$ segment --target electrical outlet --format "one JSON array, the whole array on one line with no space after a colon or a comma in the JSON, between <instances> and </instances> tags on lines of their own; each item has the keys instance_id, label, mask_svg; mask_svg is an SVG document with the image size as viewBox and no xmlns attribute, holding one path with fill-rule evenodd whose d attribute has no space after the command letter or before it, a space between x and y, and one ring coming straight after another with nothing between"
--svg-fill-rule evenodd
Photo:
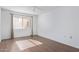
<instances>
[{"instance_id":1,"label":"electrical outlet","mask_svg":"<svg viewBox=\"0 0 79 59\"><path fill-rule=\"evenodd\" d=\"M70 39L72 39L72 36L70 36Z\"/></svg>"}]
</instances>

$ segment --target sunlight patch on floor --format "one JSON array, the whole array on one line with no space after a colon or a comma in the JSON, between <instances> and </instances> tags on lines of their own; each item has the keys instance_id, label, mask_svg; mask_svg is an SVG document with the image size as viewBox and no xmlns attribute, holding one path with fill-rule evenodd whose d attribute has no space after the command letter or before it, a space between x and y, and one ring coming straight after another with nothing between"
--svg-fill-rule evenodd
<instances>
[{"instance_id":1,"label":"sunlight patch on floor","mask_svg":"<svg viewBox=\"0 0 79 59\"><path fill-rule=\"evenodd\" d=\"M41 42L36 40L30 39L29 40L37 45L39 45L43 43Z\"/></svg>"},{"instance_id":2,"label":"sunlight patch on floor","mask_svg":"<svg viewBox=\"0 0 79 59\"><path fill-rule=\"evenodd\" d=\"M29 39L27 40L16 41L16 43L20 50L23 50L29 48L34 47L38 45L41 45L42 43L36 40Z\"/></svg>"}]
</instances>

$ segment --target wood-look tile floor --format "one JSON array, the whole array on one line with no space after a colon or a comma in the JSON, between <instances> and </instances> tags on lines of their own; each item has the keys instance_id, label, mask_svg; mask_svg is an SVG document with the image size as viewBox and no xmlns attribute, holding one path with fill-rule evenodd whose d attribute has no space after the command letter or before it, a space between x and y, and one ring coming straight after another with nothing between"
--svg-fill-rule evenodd
<instances>
[{"instance_id":1,"label":"wood-look tile floor","mask_svg":"<svg viewBox=\"0 0 79 59\"><path fill-rule=\"evenodd\" d=\"M28 37L18 38L10 40L3 40L0 44L0 52L79 52L79 49L74 48L70 46L59 43L52 40L51 40L37 36L32 37L34 38Z\"/></svg>"}]
</instances>

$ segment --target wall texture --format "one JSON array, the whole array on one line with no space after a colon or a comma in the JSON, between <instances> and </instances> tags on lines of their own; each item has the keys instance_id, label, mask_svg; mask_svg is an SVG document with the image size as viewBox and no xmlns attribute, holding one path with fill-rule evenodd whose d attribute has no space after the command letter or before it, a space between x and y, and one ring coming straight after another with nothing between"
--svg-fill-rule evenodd
<instances>
[{"instance_id":1,"label":"wall texture","mask_svg":"<svg viewBox=\"0 0 79 59\"><path fill-rule=\"evenodd\" d=\"M79 7L59 7L55 9L50 12L49 10L49 13L45 13L38 16L38 35L48 38L52 40L53 40L66 44L74 47L79 48Z\"/></svg>"}]
</instances>

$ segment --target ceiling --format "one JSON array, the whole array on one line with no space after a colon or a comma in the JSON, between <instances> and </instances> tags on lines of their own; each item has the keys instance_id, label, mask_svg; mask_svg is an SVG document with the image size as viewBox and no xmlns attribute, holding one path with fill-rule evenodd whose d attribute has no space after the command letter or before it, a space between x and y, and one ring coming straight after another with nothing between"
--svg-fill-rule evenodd
<instances>
[{"instance_id":1,"label":"ceiling","mask_svg":"<svg viewBox=\"0 0 79 59\"><path fill-rule=\"evenodd\" d=\"M56 8L58 7L56 6L36 6L36 8L38 8L41 12L42 13L49 12L55 9Z\"/></svg>"},{"instance_id":2,"label":"ceiling","mask_svg":"<svg viewBox=\"0 0 79 59\"><path fill-rule=\"evenodd\" d=\"M52 10L56 8L56 6L2 6L2 8L3 8L14 11L24 13L34 14L38 14L51 11Z\"/></svg>"},{"instance_id":3,"label":"ceiling","mask_svg":"<svg viewBox=\"0 0 79 59\"><path fill-rule=\"evenodd\" d=\"M46 11L56 8L56 6L38 6L36 7L42 10Z\"/></svg>"}]
</instances>

